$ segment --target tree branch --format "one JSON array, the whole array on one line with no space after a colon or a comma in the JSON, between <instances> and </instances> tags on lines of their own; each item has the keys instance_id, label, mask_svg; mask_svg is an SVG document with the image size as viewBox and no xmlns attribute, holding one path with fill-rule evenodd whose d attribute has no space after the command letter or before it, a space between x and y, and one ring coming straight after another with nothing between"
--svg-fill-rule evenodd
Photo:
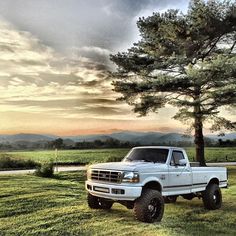
<instances>
[{"instance_id":1,"label":"tree branch","mask_svg":"<svg viewBox=\"0 0 236 236\"><path fill-rule=\"evenodd\" d=\"M228 54L231 54L236 44L236 40L235 40L231 48L230 49L230 53Z\"/></svg>"},{"instance_id":2,"label":"tree branch","mask_svg":"<svg viewBox=\"0 0 236 236\"><path fill-rule=\"evenodd\" d=\"M203 61L208 55L209 55L219 41L220 39L223 35L223 34L219 36L215 42L208 51L209 52L207 52L201 57Z\"/></svg>"}]
</instances>

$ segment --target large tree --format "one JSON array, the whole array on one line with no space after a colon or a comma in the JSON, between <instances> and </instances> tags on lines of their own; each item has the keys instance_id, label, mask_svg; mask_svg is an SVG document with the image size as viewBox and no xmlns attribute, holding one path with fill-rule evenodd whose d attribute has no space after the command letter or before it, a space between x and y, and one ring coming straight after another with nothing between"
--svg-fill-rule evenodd
<instances>
[{"instance_id":1,"label":"large tree","mask_svg":"<svg viewBox=\"0 0 236 236\"><path fill-rule=\"evenodd\" d=\"M119 53L115 55L111 55L111 59L117 66L117 71L113 73L114 81L114 90L122 94L121 100L125 101L130 105L134 106L134 111L144 116L151 112L156 112L168 104L178 108L178 111L174 118L187 123L194 131L194 140L196 148L196 159L201 165L205 166L204 146L203 125L207 122L212 124L212 131L235 129L236 124L222 116L220 110L225 107L231 107L236 106L236 3L231 1L214 1L194 0L189 3L189 8L186 14L182 14L177 10L169 10L164 13L155 13L151 16L146 18L139 18L137 23L140 33L141 39L125 52Z\"/></svg>"}]
</instances>

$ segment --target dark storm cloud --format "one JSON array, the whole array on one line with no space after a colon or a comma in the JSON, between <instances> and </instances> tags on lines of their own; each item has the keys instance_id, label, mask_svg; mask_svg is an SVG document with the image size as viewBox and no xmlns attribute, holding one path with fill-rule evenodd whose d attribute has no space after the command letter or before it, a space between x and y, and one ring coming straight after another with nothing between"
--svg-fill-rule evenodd
<instances>
[{"instance_id":1,"label":"dark storm cloud","mask_svg":"<svg viewBox=\"0 0 236 236\"><path fill-rule=\"evenodd\" d=\"M82 56L86 58L88 58L95 62L96 62L100 65L109 65L109 55L112 53L109 50L97 47L82 47L77 50L78 56Z\"/></svg>"},{"instance_id":2,"label":"dark storm cloud","mask_svg":"<svg viewBox=\"0 0 236 236\"><path fill-rule=\"evenodd\" d=\"M80 98L76 99L64 99L46 100L48 101L42 100L12 100L4 101L0 102L0 104L4 104L11 105L19 107L34 107L53 110L55 112L62 113L60 112L65 112L68 114L79 114L102 115L120 115L124 114L125 110L123 108L119 107L119 103L117 101L109 99L93 98L88 98L86 99Z\"/></svg>"},{"instance_id":3,"label":"dark storm cloud","mask_svg":"<svg viewBox=\"0 0 236 236\"><path fill-rule=\"evenodd\" d=\"M0 104L4 104L21 106L25 107L26 106L34 106L46 108L52 108L73 109L77 107L77 108L81 106L81 110L83 108L87 109L104 106L111 107L120 104L116 100L99 98L93 97L95 98L83 98L63 99L43 100L9 100L1 101ZM97 109L92 109L95 110Z\"/></svg>"},{"instance_id":4,"label":"dark storm cloud","mask_svg":"<svg viewBox=\"0 0 236 236\"><path fill-rule=\"evenodd\" d=\"M44 73L40 73L40 74L36 76L24 75L16 74L9 76L0 76L0 82L1 86L7 87L7 86L12 84L24 86L35 85L40 88L40 87L44 87L49 85L52 84L62 86L77 86L88 89L97 87L98 85L101 89L103 87L103 83L107 81L108 80L106 76L102 74L96 79L88 81L85 80L85 78L79 76L74 74L56 74ZM85 96L91 96L91 94L85 94Z\"/></svg>"},{"instance_id":5,"label":"dark storm cloud","mask_svg":"<svg viewBox=\"0 0 236 236\"><path fill-rule=\"evenodd\" d=\"M116 107L104 106L91 106L93 107L83 108L78 111L85 113L87 113L93 115L105 115L103 114L110 115L123 115L124 113L125 112L121 109Z\"/></svg>"},{"instance_id":6,"label":"dark storm cloud","mask_svg":"<svg viewBox=\"0 0 236 236\"><path fill-rule=\"evenodd\" d=\"M111 0L113 1L106 0L108 1L103 1L107 3L107 6L109 6L111 11L118 12L121 16L128 17L133 17L137 15L142 9L150 6L156 6L158 5L160 7L167 5L165 4L172 1L158 0L160 1L150 0Z\"/></svg>"},{"instance_id":7,"label":"dark storm cloud","mask_svg":"<svg viewBox=\"0 0 236 236\"><path fill-rule=\"evenodd\" d=\"M22 81L21 84L22 85L29 85L34 84L38 86L38 87L42 87L46 86L51 83L55 83L62 86L65 85L69 85L71 84L76 85L83 84L83 78L74 74L61 74L43 73L39 73L37 76L29 75L14 74L10 77L5 77L5 78L1 80L1 85L4 80L5 84L6 85L7 85L13 81L14 81L15 78L17 78Z\"/></svg>"},{"instance_id":8,"label":"dark storm cloud","mask_svg":"<svg viewBox=\"0 0 236 236\"><path fill-rule=\"evenodd\" d=\"M74 47L92 46L111 50L115 50L117 46L133 39L135 23L133 20L142 11L146 9L152 10L161 9L168 7L172 4L173 8L177 3L179 7L182 1L186 6L186 1L181 0L177 2L173 0L97 0L49 0L23 0L9 0L7 1L0 1L0 14L8 20L17 26L22 30L30 31L48 45L60 50L65 51L67 48Z\"/></svg>"},{"instance_id":9,"label":"dark storm cloud","mask_svg":"<svg viewBox=\"0 0 236 236\"><path fill-rule=\"evenodd\" d=\"M4 45L0 45L0 51L4 51L2 52L7 51L13 53L15 52L13 48L12 49L12 45L5 43Z\"/></svg>"},{"instance_id":10,"label":"dark storm cloud","mask_svg":"<svg viewBox=\"0 0 236 236\"><path fill-rule=\"evenodd\" d=\"M108 67L106 64L102 64L90 61L88 61L86 62L81 63L78 65L82 68L85 68L90 70L105 71L103 72L107 71Z\"/></svg>"},{"instance_id":11,"label":"dark storm cloud","mask_svg":"<svg viewBox=\"0 0 236 236\"><path fill-rule=\"evenodd\" d=\"M83 86L87 87L91 87L96 86L100 84L100 81L96 80L91 80L93 81L83 82Z\"/></svg>"},{"instance_id":12,"label":"dark storm cloud","mask_svg":"<svg viewBox=\"0 0 236 236\"><path fill-rule=\"evenodd\" d=\"M26 107L29 106L33 106L47 108L62 108L73 107L78 103L78 99L57 99L53 100L46 100L48 101L42 100L10 100L3 102L0 103L3 104L5 103L9 105L14 105Z\"/></svg>"},{"instance_id":13,"label":"dark storm cloud","mask_svg":"<svg viewBox=\"0 0 236 236\"><path fill-rule=\"evenodd\" d=\"M45 66L48 64L46 63L41 61L35 60L23 60L25 59L17 61L12 60L12 63L13 61L16 65L18 64L24 66Z\"/></svg>"},{"instance_id":14,"label":"dark storm cloud","mask_svg":"<svg viewBox=\"0 0 236 236\"><path fill-rule=\"evenodd\" d=\"M50 83L56 83L62 86L65 85L71 84L78 85L85 79L80 76L76 75L72 73L70 74L62 74L64 73L58 74L42 73L41 72L39 76L40 80L35 80L36 84L39 86L44 86Z\"/></svg>"}]
</instances>

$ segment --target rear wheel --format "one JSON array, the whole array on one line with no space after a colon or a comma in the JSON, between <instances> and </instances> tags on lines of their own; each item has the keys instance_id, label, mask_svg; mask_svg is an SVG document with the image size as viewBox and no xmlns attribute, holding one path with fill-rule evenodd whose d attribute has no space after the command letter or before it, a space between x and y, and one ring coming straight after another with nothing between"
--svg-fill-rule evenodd
<instances>
[{"instance_id":1,"label":"rear wheel","mask_svg":"<svg viewBox=\"0 0 236 236\"><path fill-rule=\"evenodd\" d=\"M88 206L93 209L110 209L112 207L113 203L114 202L105 199L94 196L89 193L88 192L87 198Z\"/></svg>"},{"instance_id":2,"label":"rear wheel","mask_svg":"<svg viewBox=\"0 0 236 236\"><path fill-rule=\"evenodd\" d=\"M164 198L164 202L167 203L175 203L177 199L177 196L167 196L165 197Z\"/></svg>"},{"instance_id":3,"label":"rear wheel","mask_svg":"<svg viewBox=\"0 0 236 236\"><path fill-rule=\"evenodd\" d=\"M203 193L202 195L203 203L205 208L211 210L219 209L221 207L222 203L222 196L221 191L218 185L216 184L209 184L206 189Z\"/></svg>"},{"instance_id":4,"label":"rear wheel","mask_svg":"<svg viewBox=\"0 0 236 236\"><path fill-rule=\"evenodd\" d=\"M140 221L145 222L151 223L155 221L161 221L164 211L164 200L160 192L156 190L149 189L145 189L147 190L144 190L141 196L135 201L134 206L134 212L136 219Z\"/></svg>"}]
</instances>

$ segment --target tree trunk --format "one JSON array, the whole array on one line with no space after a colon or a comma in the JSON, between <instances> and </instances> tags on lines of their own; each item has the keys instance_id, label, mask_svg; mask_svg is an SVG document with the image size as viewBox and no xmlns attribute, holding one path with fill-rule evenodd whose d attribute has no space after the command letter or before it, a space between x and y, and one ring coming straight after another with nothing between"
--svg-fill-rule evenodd
<instances>
[{"instance_id":1,"label":"tree trunk","mask_svg":"<svg viewBox=\"0 0 236 236\"><path fill-rule=\"evenodd\" d=\"M197 116L195 118L194 126L195 130L194 139L196 154L196 159L200 164L200 166L206 166L205 160L204 149L204 143L203 130L203 126L201 117Z\"/></svg>"}]
</instances>

